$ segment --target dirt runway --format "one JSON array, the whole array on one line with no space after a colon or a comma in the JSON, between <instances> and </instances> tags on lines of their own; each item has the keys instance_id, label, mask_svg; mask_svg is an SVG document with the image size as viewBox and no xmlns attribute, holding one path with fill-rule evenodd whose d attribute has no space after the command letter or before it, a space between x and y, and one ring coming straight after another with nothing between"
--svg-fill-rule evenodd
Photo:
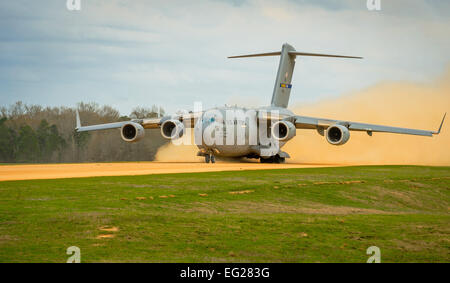
<instances>
[{"instance_id":1,"label":"dirt runway","mask_svg":"<svg viewBox=\"0 0 450 283\"><path fill-rule=\"evenodd\" d=\"M43 179L51 179L85 177L104 176L115 176L138 175L174 173L204 172L221 171L229 171L250 170L273 169L301 168L328 167L343 166L332 164L295 164L291 163L281 164L262 164L254 162L244 163L233 163L219 162L215 164L198 163L192 162L188 163L162 162L124 162L122 163L89 163L67 164L41 164L19 165L0 165L0 181L22 180Z\"/></svg>"}]
</instances>

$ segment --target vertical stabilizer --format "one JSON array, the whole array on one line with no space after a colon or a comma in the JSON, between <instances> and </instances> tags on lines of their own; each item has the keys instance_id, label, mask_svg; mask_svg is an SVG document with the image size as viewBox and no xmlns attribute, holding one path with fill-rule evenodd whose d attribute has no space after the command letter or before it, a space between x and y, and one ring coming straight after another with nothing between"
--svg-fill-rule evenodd
<instances>
[{"instance_id":1,"label":"vertical stabilizer","mask_svg":"<svg viewBox=\"0 0 450 283\"><path fill-rule=\"evenodd\" d=\"M271 106L281 107L286 108L288 105L290 94L292 87L291 81L295 64L295 55L288 54L291 52L295 52L295 49L289 44L285 43L282 47L279 65L276 78L271 102Z\"/></svg>"}]
</instances>

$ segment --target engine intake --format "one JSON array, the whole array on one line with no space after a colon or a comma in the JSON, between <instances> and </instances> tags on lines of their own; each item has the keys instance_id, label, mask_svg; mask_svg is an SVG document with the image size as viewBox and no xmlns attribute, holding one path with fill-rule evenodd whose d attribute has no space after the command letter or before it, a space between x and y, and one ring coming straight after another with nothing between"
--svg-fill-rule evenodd
<instances>
[{"instance_id":1,"label":"engine intake","mask_svg":"<svg viewBox=\"0 0 450 283\"><path fill-rule=\"evenodd\" d=\"M278 121L273 124L272 129L272 135L276 140L283 141L287 141L291 139L296 136L296 129L294 124L288 121Z\"/></svg>"},{"instance_id":2,"label":"engine intake","mask_svg":"<svg viewBox=\"0 0 450 283\"><path fill-rule=\"evenodd\" d=\"M333 145L342 145L346 143L349 139L350 137L350 133L347 127L346 127L342 125L332 125L327 129L326 134L326 138L329 143Z\"/></svg>"},{"instance_id":3,"label":"engine intake","mask_svg":"<svg viewBox=\"0 0 450 283\"><path fill-rule=\"evenodd\" d=\"M144 137L145 133L144 129L140 124L133 122L129 122L131 123L124 124L121 128L121 136L124 141L129 142L136 142L140 140Z\"/></svg>"},{"instance_id":4,"label":"engine intake","mask_svg":"<svg viewBox=\"0 0 450 283\"><path fill-rule=\"evenodd\" d=\"M169 139L177 139L182 137L185 131L185 127L184 127L183 123L178 120L170 119L172 120L167 120L162 123L161 128L161 133L164 138Z\"/></svg>"}]
</instances>

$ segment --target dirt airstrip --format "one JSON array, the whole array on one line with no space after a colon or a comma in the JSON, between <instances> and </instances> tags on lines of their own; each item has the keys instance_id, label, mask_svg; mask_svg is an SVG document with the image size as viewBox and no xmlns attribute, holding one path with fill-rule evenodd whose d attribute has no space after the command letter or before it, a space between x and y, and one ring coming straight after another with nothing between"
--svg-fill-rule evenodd
<instances>
[{"instance_id":1,"label":"dirt airstrip","mask_svg":"<svg viewBox=\"0 0 450 283\"><path fill-rule=\"evenodd\" d=\"M279 164L262 164L254 162L242 163L233 163L219 162L215 164L198 163L192 162L187 163L163 162L125 162L123 163L90 163L68 164L47 164L13 165L0 165L0 181L21 180L44 179L73 178L81 177L110 176L143 175L150 174L178 173L201 172L226 171L252 170L271 169L304 168L323 167L334 167L340 165L330 164L297 164L293 163Z\"/></svg>"}]
</instances>

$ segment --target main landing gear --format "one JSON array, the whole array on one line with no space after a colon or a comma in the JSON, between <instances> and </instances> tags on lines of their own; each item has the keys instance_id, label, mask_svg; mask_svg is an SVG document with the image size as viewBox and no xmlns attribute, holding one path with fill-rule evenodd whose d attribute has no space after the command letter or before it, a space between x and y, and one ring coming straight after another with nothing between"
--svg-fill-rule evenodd
<instances>
[{"instance_id":1,"label":"main landing gear","mask_svg":"<svg viewBox=\"0 0 450 283\"><path fill-rule=\"evenodd\" d=\"M205 162L207 163L211 163L209 162L214 163L215 163L215 156L210 154L206 154L205 157Z\"/></svg>"},{"instance_id":2,"label":"main landing gear","mask_svg":"<svg viewBox=\"0 0 450 283\"><path fill-rule=\"evenodd\" d=\"M266 158L260 157L260 163L285 163L285 157L280 157L277 153L277 155Z\"/></svg>"}]
</instances>

